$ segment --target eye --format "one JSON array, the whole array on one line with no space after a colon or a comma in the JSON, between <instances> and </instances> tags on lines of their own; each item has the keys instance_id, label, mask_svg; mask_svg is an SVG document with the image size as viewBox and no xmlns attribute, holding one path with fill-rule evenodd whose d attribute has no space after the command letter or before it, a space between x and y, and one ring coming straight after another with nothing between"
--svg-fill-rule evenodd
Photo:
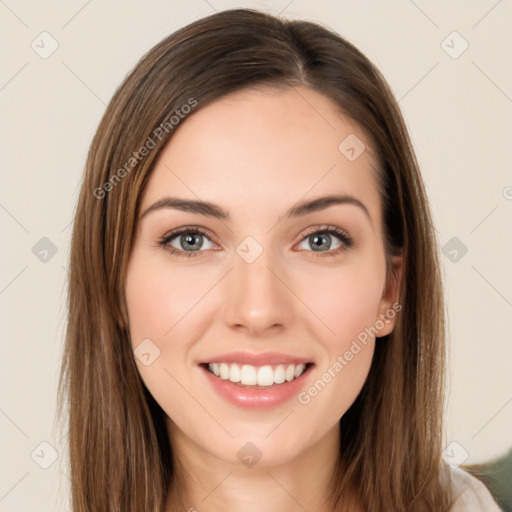
<instances>
[{"instance_id":1,"label":"eye","mask_svg":"<svg viewBox=\"0 0 512 512\"><path fill-rule=\"evenodd\" d=\"M171 253L181 257L190 257L197 256L197 252L210 249L214 246L213 242L207 237L205 231L196 227L184 227L166 234L159 242L159 245L162 246Z\"/></svg>"},{"instance_id":2,"label":"eye","mask_svg":"<svg viewBox=\"0 0 512 512\"><path fill-rule=\"evenodd\" d=\"M198 227L193 227L187 226L170 232L158 241L158 245L162 247L170 253L179 257L195 257L202 251L214 249L215 244L211 240L206 231ZM354 242L347 232L335 226L315 226L301 241L298 248L322 256L334 256L346 250L352 246ZM309 245L312 250L305 246Z\"/></svg>"},{"instance_id":3,"label":"eye","mask_svg":"<svg viewBox=\"0 0 512 512\"><path fill-rule=\"evenodd\" d=\"M330 256L338 254L352 246L353 242L352 238L343 230L335 226L322 226L313 228L314 230L304 237L300 243L298 248L309 250L307 246L312 247L312 252L321 253L320 256Z\"/></svg>"}]
</instances>

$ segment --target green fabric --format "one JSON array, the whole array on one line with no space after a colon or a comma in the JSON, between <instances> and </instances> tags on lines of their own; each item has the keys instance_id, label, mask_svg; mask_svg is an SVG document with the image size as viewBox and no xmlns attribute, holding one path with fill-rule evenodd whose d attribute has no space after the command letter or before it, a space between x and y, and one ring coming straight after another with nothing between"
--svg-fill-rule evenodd
<instances>
[{"instance_id":1,"label":"green fabric","mask_svg":"<svg viewBox=\"0 0 512 512\"><path fill-rule=\"evenodd\" d=\"M466 466L464 469L482 481L486 485L493 495L499 506L506 512L512 512L512 448L507 454L493 461L475 465Z\"/></svg>"}]
</instances>

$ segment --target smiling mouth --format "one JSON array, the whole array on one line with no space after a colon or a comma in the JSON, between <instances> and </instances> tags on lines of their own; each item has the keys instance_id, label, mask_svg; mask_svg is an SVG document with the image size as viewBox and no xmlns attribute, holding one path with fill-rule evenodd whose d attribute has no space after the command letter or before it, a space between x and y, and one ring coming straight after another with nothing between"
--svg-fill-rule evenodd
<instances>
[{"instance_id":1,"label":"smiling mouth","mask_svg":"<svg viewBox=\"0 0 512 512\"><path fill-rule=\"evenodd\" d=\"M289 364L254 366L245 364L241 365L234 363L207 363L202 366L212 374L221 379L228 381L239 386L258 389L265 389L290 382L298 378L310 369L313 363Z\"/></svg>"}]
</instances>

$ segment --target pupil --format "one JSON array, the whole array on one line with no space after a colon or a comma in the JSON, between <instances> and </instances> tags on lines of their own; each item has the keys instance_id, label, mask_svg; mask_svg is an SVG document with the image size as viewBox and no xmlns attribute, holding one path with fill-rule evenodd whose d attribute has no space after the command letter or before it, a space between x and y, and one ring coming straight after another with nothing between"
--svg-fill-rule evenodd
<instances>
[{"instance_id":1,"label":"pupil","mask_svg":"<svg viewBox=\"0 0 512 512\"><path fill-rule=\"evenodd\" d=\"M184 242L185 248L187 245L194 246L194 245L197 247L190 247L188 248L198 249L200 248L202 244L200 243L200 239L198 242L199 236L200 235L194 234L188 234L181 237Z\"/></svg>"},{"instance_id":2,"label":"pupil","mask_svg":"<svg viewBox=\"0 0 512 512\"><path fill-rule=\"evenodd\" d=\"M324 248L329 249L330 247L330 240L328 236L329 235L323 234L319 235L317 234L311 237L312 243L313 246L317 248Z\"/></svg>"}]
</instances>

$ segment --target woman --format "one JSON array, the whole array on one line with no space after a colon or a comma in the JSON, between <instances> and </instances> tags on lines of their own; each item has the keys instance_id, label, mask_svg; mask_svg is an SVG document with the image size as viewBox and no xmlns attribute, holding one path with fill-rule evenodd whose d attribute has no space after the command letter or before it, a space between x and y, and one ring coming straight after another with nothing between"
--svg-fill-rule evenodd
<instances>
[{"instance_id":1,"label":"woman","mask_svg":"<svg viewBox=\"0 0 512 512\"><path fill-rule=\"evenodd\" d=\"M69 438L73 510L171 511L180 510L438 511L499 510L483 485L462 470L452 470L441 460L444 357L444 325L442 288L434 230L419 170L399 108L381 74L358 50L335 33L306 21L289 21L251 10L230 10L201 19L169 36L146 54L113 96L92 142L76 214L71 250L68 329L61 381L61 404L69 403Z\"/></svg>"}]
</instances>

